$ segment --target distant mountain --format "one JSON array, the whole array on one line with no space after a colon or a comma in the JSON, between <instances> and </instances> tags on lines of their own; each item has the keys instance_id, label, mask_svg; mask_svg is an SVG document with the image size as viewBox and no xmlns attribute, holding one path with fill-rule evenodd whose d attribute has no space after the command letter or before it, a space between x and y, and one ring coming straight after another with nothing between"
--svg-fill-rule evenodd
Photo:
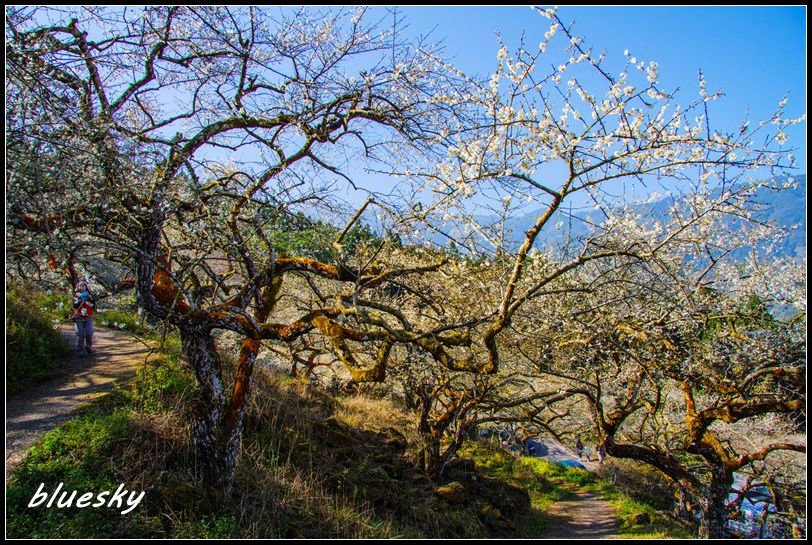
<instances>
[{"instance_id":1,"label":"distant mountain","mask_svg":"<svg viewBox=\"0 0 812 545\"><path fill-rule=\"evenodd\" d=\"M784 228L791 229L789 234L780 246L780 255L799 258L806 257L806 175L795 178L798 182L797 187L779 192L773 191L766 188L760 189L756 196L756 200L764 204L765 208L759 219Z\"/></svg>"},{"instance_id":2,"label":"distant mountain","mask_svg":"<svg viewBox=\"0 0 812 545\"><path fill-rule=\"evenodd\" d=\"M760 220L789 230L788 236L773 249L776 255L799 258L806 256L806 175L796 177L797 187L777 192L768 188L760 188L753 199L762 209L756 217ZM599 225L604 220L599 210L583 210L570 213L568 209L561 209L556 212L537 238L535 246L540 249L553 248L562 244L569 238L580 238L589 234L593 229L593 225ZM524 234L535 222L543 210L537 210L526 214L509 219L505 224L509 232L506 237L513 249L517 248L524 240ZM656 201L637 205L638 210L643 218L653 221L667 222L669 211L674 202L671 195ZM480 217L483 223L493 222L496 218ZM743 249L735 254L742 258L749 250ZM729 219L729 227L735 227L735 219Z\"/></svg>"}]
</instances>

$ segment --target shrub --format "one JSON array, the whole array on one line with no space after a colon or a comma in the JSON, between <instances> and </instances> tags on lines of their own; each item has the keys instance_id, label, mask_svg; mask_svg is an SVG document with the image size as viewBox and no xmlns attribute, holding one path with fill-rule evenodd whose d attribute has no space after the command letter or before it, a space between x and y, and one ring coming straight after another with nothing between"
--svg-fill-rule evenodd
<instances>
[{"instance_id":1,"label":"shrub","mask_svg":"<svg viewBox=\"0 0 812 545\"><path fill-rule=\"evenodd\" d=\"M152 332L146 325L142 319L136 313L115 308L111 308L98 311L95 316L94 322L96 326L107 327L113 329L123 330L136 335L144 335Z\"/></svg>"}]
</instances>

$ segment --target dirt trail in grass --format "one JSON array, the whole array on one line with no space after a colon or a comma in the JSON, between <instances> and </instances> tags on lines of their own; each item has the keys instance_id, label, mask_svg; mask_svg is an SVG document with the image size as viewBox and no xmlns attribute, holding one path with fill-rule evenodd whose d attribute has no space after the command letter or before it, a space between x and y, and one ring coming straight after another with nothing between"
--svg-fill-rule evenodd
<instances>
[{"instance_id":1,"label":"dirt trail in grass","mask_svg":"<svg viewBox=\"0 0 812 545\"><path fill-rule=\"evenodd\" d=\"M617 537L617 522L607 501L587 492L577 490L566 500L558 502L545 510L545 516L548 521L540 538L547 538L596 539Z\"/></svg>"},{"instance_id":2,"label":"dirt trail in grass","mask_svg":"<svg viewBox=\"0 0 812 545\"><path fill-rule=\"evenodd\" d=\"M6 409L6 480L13 469L23 458L27 450L36 439L69 418L81 406L112 390L115 384L128 380L134 376L137 368L144 365L151 352L149 346L122 331L98 328L94 332L94 354L81 358L74 356L64 363L56 376L7 398ZM75 346L76 340L72 325L65 324L60 331L71 346Z\"/></svg>"}]
</instances>

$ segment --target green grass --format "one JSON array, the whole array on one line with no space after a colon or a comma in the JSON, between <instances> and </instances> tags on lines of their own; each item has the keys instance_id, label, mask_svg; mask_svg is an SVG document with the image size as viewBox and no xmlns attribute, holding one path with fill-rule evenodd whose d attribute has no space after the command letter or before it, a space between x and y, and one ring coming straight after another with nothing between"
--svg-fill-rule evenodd
<instances>
[{"instance_id":1,"label":"green grass","mask_svg":"<svg viewBox=\"0 0 812 545\"><path fill-rule=\"evenodd\" d=\"M52 376L63 360L71 354L71 348L61 336L58 330L59 318L53 318L54 314L58 314L58 303L55 297L46 294L38 293L19 285L10 285L6 291L6 387L8 393L13 394Z\"/></svg>"},{"instance_id":2,"label":"green grass","mask_svg":"<svg viewBox=\"0 0 812 545\"><path fill-rule=\"evenodd\" d=\"M486 474L521 486L529 491L533 513L524 520L520 537L535 537L544 529L547 522L544 511L557 502L570 498L576 490L584 490L607 500L618 521L618 537L640 539L687 538L695 537L686 529L672 520L657 513L657 509L644 500L634 497L591 472L577 468L562 466L539 458L522 456L516 457L492 446L480 443L471 443L462 450L464 455L473 459ZM650 523L634 525L625 518L638 513L649 514Z\"/></svg>"},{"instance_id":3,"label":"green grass","mask_svg":"<svg viewBox=\"0 0 812 545\"><path fill-rule=\"evenodd\" d=\"M674 538L689 539L695 537L688 530L671 519L658 514L657 509L647 502L633 497L611 484L601 479L596 478L591 482L585 485L585 489L607 500L614 511L619 520L619 533L621 538L648 539L655 539ZM632 524L626 517L645 512L649 517L650 523L644 524ZM585 473L583 470L575 470Z\"/></svg>"},{"instance_id":4,"label":"green grass","mask_svg":"<svg viewBox=\"0 0 812 545\"><path fill-rule=\"evenodd\" d=\"M105 309L97 312L94 318L94 324L97 326L107 327L113 329L117 329L137 335L147 335L154 334L152 330L145 324L141 317L132 312L115 309Z\"/></svg>"},{"instance_id":5,"label":"green grass","mask_svg":"<svg viewBox=\"0 0 812 545\"><path fill-rule=\"evenodd\" d=\"M544 512L553 504L568 498L573 494L570 490L553 479L554 471L553 465L534 458L524 457L517 457L491 445L476 442L472 442L463 447L460 454L473 460L478 468L487 476L497 478L525 489L530 494L531 512L517 521L518 537L529 538L537 537L545 528L549 522Z\"/></svg>"},{"instance_id":6,"label":"green grass","mask_svg":"<svg viewBox=\"0 0 812 545\"><path fill-rule=\"evenodd\" d=\"M184 456L182 449L169 449L164 434L184 435L186 431L177 429L178 414L170 414L182 398L194 390L190 372L179 363L179 339L168 335L162 350L149 367L139 370L133 385L122 384L110 394L83 408L77 416L47 433L32 446L24 460L18 465L7 484L7 536L21 538L94 538L163 536L166 532L160 520L160 506L142 506L125 516L113 509L91 507L58 509L41 506L29 508L28 504L42 483L45 491L53 491L62 482L64 491L94 492L114 490L122 483L129 490L149 490L149 474L158 474L167 460ZM201 519L201 536L217 537L217 530L222 532L223 524ZM155 423L162 419L170 424L171 432L156 433ZM38 309L40 319L46 311Z\"/></svg>"},{"instance_id":7,"label":"green grass","mask_svg":"<svg viewBox=\"0 0 812 545\"><path fill-rule=\"evenodd\" d=\"M16 285L12 289L6 291L14 291L16 296L27 300L31 302L33 308L40 312L46 318L51 321L64 321L69 320L72 313L72 304L71 295L67 292L55 292L52 290L42 291L28 286Z\"/></svg>"},{"instance_id":8,"label":"green grass","mask_svg":"<svg viewBox=\"0 0 812 545\"><path fill-rule=\"evenodd\" d=\"M578 468L562 466L536 458L525 457L521 459L521 463L532 466L535 471L556 483L590 492L608 501L618 521L618 537L623 538L646 539L689 538L693 537L686 529L668 518L658 514L656 508L644 500L633 496L589 471ZM651 522L644 524L633 524L626 517L646 512Z\"/></svg>"},{"instance_id":9,"label":"green grass","mask_svg":"<svg viewBox=\"0 0 812 545\"><path fill-rule=\"evenodd\" d=\"M118 444L127 440L131 430L130 418L122 412L107 414L93 412L71 421L52 431L36 444L14 473L14 478L7 488L7 536L14 538L95 538L132 535L134 518L117 517L107 508L86 508L48 509L43 505L29 509L28 504L42 482L46 491L54 491L60 482L65 484L63 490L95 493L105 490L115 490L122 481L117 481L110 456Z\"/></svg>"},{"instance_id":10,"label":"green grass","mask_svg":"<svg viewBox=\"0 0 812 545\"><path fill-rule=\"evenodd\" d=\"M222 498L201 482L190 436L189 410L197 390L190 370L179 360L179 339L168 335L157 360L138 373L137 379L86 408L79 417L53 430L36 443L12 475L7 487L7 534L14 538L110 538L121 537L204 538L291 538L488 537L488 531L477 518L477 505L452 506L436 500L433 483L412 478L419 472L386 442L386 436L376 429L362 427L390 409L369 398L346 404L339 414L354 426L337 421L338 401L295 380L259 369L255 371L254 393L246 418L242 452L235 482L240 495ZM93 492L114 489L122 482L128 490L146 490L146 497L136 510L126 515L103 508L63 509L27 508L28 503L41 483L52 491L62 481L66 489Z\"/></svg>"},{"instance_id":11,"label":"green grass","mask_svg":"<svg viewBox=\"0 0 812 545\"><path fill-rule=\"evenodd\" d=\"M535 473L569 489L580 489L596 495L608 501L618 521L618 537L623 538L645 539L688 538L694 537L682 526L658 513L656 508L643 499L637 498L591 472L579 468L562 466L538 458L522 457L519 463L532 467ZM626 517L646 512L651 522L646 524L632 524Z\"/></svg>"}]
</instances>

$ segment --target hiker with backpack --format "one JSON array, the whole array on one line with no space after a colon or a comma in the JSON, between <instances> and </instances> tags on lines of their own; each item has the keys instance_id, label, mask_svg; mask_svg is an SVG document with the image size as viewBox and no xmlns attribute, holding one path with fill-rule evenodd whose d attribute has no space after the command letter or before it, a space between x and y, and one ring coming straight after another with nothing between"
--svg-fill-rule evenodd
<instances>
[{"instance_id":1,"label":"hiker with backpack","mask_svg":"<svg viewBox=\"0 0 812 545\"><path fill-rule=\"evenodd\" d=\"M580 438L578 438L576 444L576 454L579 460L581 460L584 450L584 446Z\"/></svg>"},{"instance_id":2,"label":"hiker with backpack","mask_svg":"<svg viewBox=\"0 0 812 545\"><path fill-rule=\"evenodd\" d=\"M89 290L86 281L79 281L76 285L73 300L73 313L72 318L75 324L75 329L77 337L77 352L80 357L92 353L93 321L93 315L96 305L95 298Z\"/></svg>"}]
</instances>

